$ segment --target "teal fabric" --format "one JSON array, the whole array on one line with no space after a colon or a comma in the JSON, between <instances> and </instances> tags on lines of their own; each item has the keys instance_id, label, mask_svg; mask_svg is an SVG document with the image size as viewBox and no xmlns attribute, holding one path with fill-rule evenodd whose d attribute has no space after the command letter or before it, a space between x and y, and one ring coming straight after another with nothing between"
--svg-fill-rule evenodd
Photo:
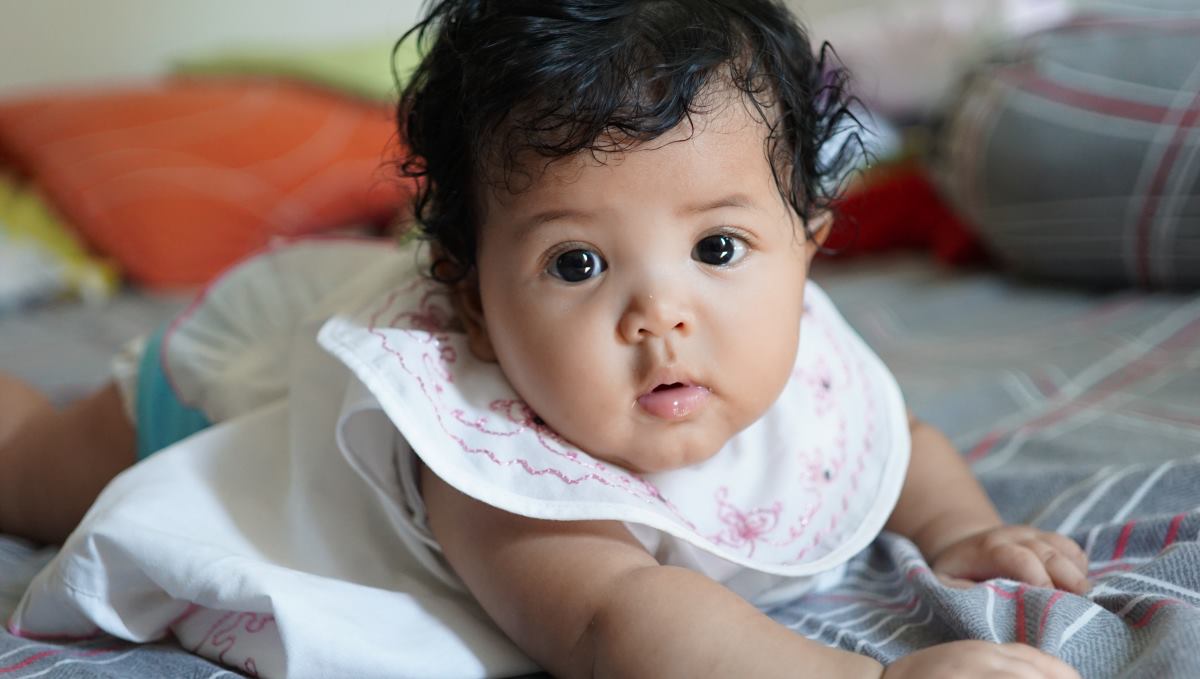
<instances>
[{"instance_id":1,"label":"teal fabric","mask_svg":"<svg viewBox=\"0 0 1200 679\"><path fill-rule=\"evenodd\" d=\"M184 404L176 393L163 368L161 357L163 337L168 326L164 325L151 335L140 360L136 399L137 459L142 460L154 453L211 425L202 412Z\"/></svg>"}]
</instances>

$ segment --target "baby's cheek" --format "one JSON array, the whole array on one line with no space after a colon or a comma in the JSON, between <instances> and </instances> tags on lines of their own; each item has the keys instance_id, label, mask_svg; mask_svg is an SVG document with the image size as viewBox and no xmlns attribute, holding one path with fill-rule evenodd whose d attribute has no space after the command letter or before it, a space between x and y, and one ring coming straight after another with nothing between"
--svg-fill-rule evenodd
<instances>
[{"instance_id":1,"label":"baby's cheek","mask_svg":"<svg viewBox=\"0 0 1200 679\"><path fill-rule=\"evenodd\" d=\"M760 417L778 397L788 382L795 363L798 334L794 329L789 332L786 328L777 326L762 335L759 341L747 342L748 351L742 354L742 368L734 371L738 378L738 390L746 405L747 425Z\"/></svg>"}]
</instances>

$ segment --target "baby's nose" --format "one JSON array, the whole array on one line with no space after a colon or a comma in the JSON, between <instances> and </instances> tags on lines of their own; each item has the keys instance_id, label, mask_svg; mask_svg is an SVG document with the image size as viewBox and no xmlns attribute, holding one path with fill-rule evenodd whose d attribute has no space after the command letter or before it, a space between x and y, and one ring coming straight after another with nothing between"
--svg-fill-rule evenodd
<instances>
[{"instance_id":1,"label":"baby's nose","mask_svg":"<svg viewBox=\"0 0 1200 679\"><path fill-rule=\"evenodd\" d=\"M690 314L682 303L674 297L658 293L641 293L632 297L619 322L618 332L626 342L635 343L654 337L664 337L672 332L686 334L690 332L693 321Z\"/></svg>"}]
</instances>

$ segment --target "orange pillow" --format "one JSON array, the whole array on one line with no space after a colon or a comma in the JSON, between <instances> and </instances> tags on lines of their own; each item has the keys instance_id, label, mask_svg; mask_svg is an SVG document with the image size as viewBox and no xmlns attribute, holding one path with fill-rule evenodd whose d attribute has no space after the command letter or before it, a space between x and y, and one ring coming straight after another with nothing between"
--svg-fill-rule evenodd
<instances>
[{"instance_id":1,"label":"orange pillow","mask_svg":"<svg viewBox=\"0 0 1200 679\"><path fill-rule=\"evenodd\" d=\"M134 281L159 288L200 284L239 258L263 246L274 235L292 236L390 218L410 199L413 185L400 180L389 161L397 156L395 128L386 106L343 98L303 86L265 81L247 82L178 80L150 86L44 96L0 103L0 157L37 182L65 216L98 251L113 258Z\"/></svg>"}]
</instances>

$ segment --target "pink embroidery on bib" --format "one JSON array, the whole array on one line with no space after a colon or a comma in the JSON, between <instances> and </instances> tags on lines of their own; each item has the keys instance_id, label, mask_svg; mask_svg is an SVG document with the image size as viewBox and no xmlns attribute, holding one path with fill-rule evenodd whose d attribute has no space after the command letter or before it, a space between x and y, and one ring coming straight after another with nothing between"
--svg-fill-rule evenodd
<instances>
[{"instance_id":1,"label":"pink embroidery on bib","mask_svg":"<svg viewBox=\"0 0 1200 679\"><path fill-rule=\"evenodd\" d=\"M835 407L834 380L833 371L828 362L828 357L821 356L817 361L813 369L804 376L807 383L812 391L814 410L818 417L824 417Z\"/></svg>"},{"instance_id":2,"label":"pink embroidery on bib","mask_svg":"<svg viewBox=\"0 0 1200 679\"><path fill-rule=\"evenodd\" d=\"M506 431L502 431L489 428L487 418L480 417L470 420L467 419L462 409L454 409L449 412L459 424L479 432L493 436L510 437L521 433L525 428L519 427Z\"/></svg>"},{"instance_id":3,"label":"pink embroidery on bib","mask_svg":"<svg viewBox=\"0 0 1200 679\"><path fill-rule=\"evenodd\" d=\"M835 534L844 519L853 508L852 497L860 491L860 478L867 468L867 452L874 450L874 436L878 413L875 393L869 386L866 377L867 368L860 358L850 360L846 353L846 349L833 335L830 326L822 324L821 330L838 354L844 389L839 390L843 397L857 398L864 406L864 430L858 443L844 492L836 501L837 511L831 514L826 524L814 534L808 545L796 553L791 562L799 562L813 549L822 546L830 535ZM846 464L849 453L847 424L843 418L839 423L835 437L835 448L840 451L839 470Z\"/></svg>"},{"instance_id":4,"label":"pink embroidery on bib","mask_svg":"<svg viewBox=\"0 0 1200 679\"><path fill-rule=\"evenodd\" d=\"M709 537L712 542L738 549L748 548L747 555L753 557L757 543L777 527L782 509L782 504L778 501L767 507L743 511L728 501L729 487L723 486L717 490L715 498L719 508L718 515L721 522L727 526L725 530Z\"/></svg>"},{"instance_id":5,"label":"pink embroidery on bib","mask_svg":"<svg viewBox=\"0 0 1200 679\"><path fill-rule=\"evenodd\" d=\"M428 334L433 338L443 337L450 329L455 318L453 310L445 292L434 289L426 291L420 301L417 309L399 312L391 321L389 325L393 327L404 325Z\"/></svg>"}]
</instances>

